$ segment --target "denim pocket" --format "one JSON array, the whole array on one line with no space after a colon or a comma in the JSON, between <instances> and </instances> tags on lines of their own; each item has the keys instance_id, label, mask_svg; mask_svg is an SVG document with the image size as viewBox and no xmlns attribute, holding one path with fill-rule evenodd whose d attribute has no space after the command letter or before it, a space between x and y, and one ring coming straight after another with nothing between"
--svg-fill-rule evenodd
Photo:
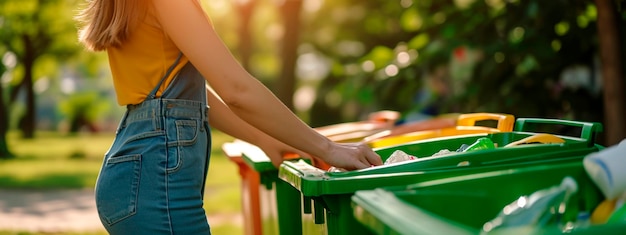
<instances>
[{"instance_id":1,"label":"denim pocket","mask_svg":"<svg viewBox=\"0 0 626 235\"><path fill-rule=\"evenodd\" d=\"M141 166L141 154L134 154L132 155L127 155L108 158L99 175L96 190L96 202L99 215L102 221L109 225L114 224L122 220L135 214L136 212Z\"/></svg>"},{"instance_id":2,"label":"denim pocket","mask_svg":"<svg viewBox=\"0 0 626 235\"><path fill-rule=\"evenodd\" d=\"M199 125L200 125L199 120L175 120L176 135L175 139L171 141L167 146L175 148L175 154L168 155L168 166L167 171L170 173L177 171L182 165L184 156L189 153L185 153L191 151L190 149L197 141L200 129Z\"/></svg>"},{"instance_id":3,"label":"denim pocket","mask_svg":"<svg viewBox=\"0 0 626 235\"><path fill-rule=\"evenodd\" d=\"M191 145L195 143L198 136L199 126L199 120L175 120L177 135L177 146L186 146Z\"/></svg>"}]
</instances>

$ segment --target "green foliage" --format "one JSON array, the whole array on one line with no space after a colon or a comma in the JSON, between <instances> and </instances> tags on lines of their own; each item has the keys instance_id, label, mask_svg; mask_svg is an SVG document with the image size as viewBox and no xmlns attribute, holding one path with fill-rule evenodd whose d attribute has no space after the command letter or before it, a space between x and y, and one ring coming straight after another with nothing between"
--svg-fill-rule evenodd
<instances>
[{"instance_id":1,"label":"green foliage","mask_svg":"<svg viewBox=\"0 0 626 235\"><path fill-rule=\"evenodd\" d=\"M75 133L83 126L92 126L93 127L100 117L102 117L112 109L111 104L108 99L102 99L99 93L91 91L84 92L72 93L68 98L60 103L58 107L60 113L67 117L70 123L70 131Z\"/></svg>"},{"instance_id":2,"label":"green foliage","mask_svg":"<svg viewBox=\"0 0 626 235\"><path fill-rule=\"evenodd\" d=\"M596 77L589 76L580 89L565 82L561 77L563 72L580 65L593 73L600 68L596 64L598 49L596 25L597 11L592 1L546 1L538 0L516 1L491 0L485 1L413 1L409 0L395 1L374 0L370 1L339 0L329 2L312 18L304 40L332 58L335 67L345 68L357 64L360 71L336 70L331 79L340 78L340 83L331 83L334 90L371 90L375 97L364 100L359 93L344 93L340 106L348 110L357 103L360 111L347 116L347 120L354 120L364 113L375 109L394 109L407 114L411 112L424 112L428 114L451 112L501 112L524 116L563 117L594 121L602 120L601 97L598 92ZM335 48L344 40L354 41L364 46L363 55L347 56L330 49ZM332 12L348 12L348 9L359 9L358 14L337 17ZM409 65L401 61L401 54L410 55ZM320 31L333 40L318 40ZM326 30L330 26L341 30ZM376 65L372 70L368 63ZM581 103L580 99L589 101Z\"/></svg>"},{"instance_id":3,"label":"green foliage","mask_svg":"<svg viewBox=\"0 0 626 235\"><path fill-rule=\"evenodd\" d=\"M24 101L25 109L23 116L17 117L19 124L17 125L23 132L25 138L32 138L36 127L36 105L35 93L43 90L34 90L34 87L41 78L54 81L61 74L64 63L82 50L76 39L77 31L73 17L76 12L76 6L79 0L0 0L0 52L3 56L14 55L16 62L3 77L2 90L6 86L10 97L7 101L0 104L10 110L14 104ZM25 94L25 97L18 97L18 94Z\"/></svg>"},{"instance_id":4,"label":"green foliage","mask_svg":"<svg viewBox=\"0 0 626 235\"><path fill-rule=\"evenodd\" d=\"M7 46L9 50L17 54L21 60L27 56L27 52L37 55L47 53L55 54L63 56L74 53L78 47L76 43L76 28L73 19L75 8L77 1L73 0L0 0L0 14L2 27L0 27L0 40ZM34 43L37 50L32 52L26 51L29 43Z\"/></svg>"},{"instance_id":5,"label":"green foliage","mask_svg":"<svg viewBox=\"0 0 626 235\"><path fill-rule=\"evenodd\" d=\"M25 74L25 63L34 63L32 68L33 76L35 80L41 77L57 77L61 63L82 49L77 42L77 36L76 25L73 19L76 9L77 0L0 0L0 41L3 46L0 50L1 55L8 51L16 55L17 59L17 67L11 71L13 78L10 85L15 85L23 79Z\"/></svg>"}]
</instances>

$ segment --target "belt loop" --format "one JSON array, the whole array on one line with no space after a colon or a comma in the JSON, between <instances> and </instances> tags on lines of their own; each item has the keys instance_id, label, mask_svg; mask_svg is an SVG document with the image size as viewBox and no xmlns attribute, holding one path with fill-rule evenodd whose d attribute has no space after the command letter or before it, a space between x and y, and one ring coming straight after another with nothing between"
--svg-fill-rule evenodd
<instances>
[{"instance_id":1,"label":"belt loop","mask_svg":"<svg viewBox=\"0 0 626 235\"><path fill-rule=\"evenodd\" d=\"M210 131L205 127L208 126L209 119L208 114L209 116L209 107L208 105L204 105L201 111L202 123L203 127L201 128L202 132L204 132L206 128L206 131Z\"/></svg>"},{"instance_id":2,"label":"belt loop","mask_svg":"<svg viewBox=\"0 0 626 235\"><path fill-rule=\"evenodd\" d=\"M154 109L152 110L153 114L153 121L155 126L154 126L156 130L163 130L165 129L163 125L164 121L163 119L164 119L162 104L162 99L160 98L158 98L152 101L155 101L154 104Z\"/></svg>"},{"instance_id":3,"label":"belt loop","mask_svg":"<svg viewBox=\"0 0 626 235\"><path fill-rule=\"evenodd\" d=\"M207 121L208 123L209 119L209 114L210 108L207 104L206 106L205 104L203 112L204 120L205 121Z\"/></svg>"}]
</instances>

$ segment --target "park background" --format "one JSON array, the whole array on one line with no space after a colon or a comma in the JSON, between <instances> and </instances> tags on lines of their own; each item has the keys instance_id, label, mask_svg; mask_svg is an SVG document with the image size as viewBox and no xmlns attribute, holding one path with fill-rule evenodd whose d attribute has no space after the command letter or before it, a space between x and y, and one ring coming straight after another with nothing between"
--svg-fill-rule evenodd
<instances>
[{"instance_id":1,"label":"park background","mask_svg":"<svg viewBox=\"0 0 626 235\"><path fill-rule=\"evenodd\" d=\"M313 127L365 119L369 113L381 110L393 110L402 113L401 122L413 122L448 113L488 112L513 114L517 117L535 117L597 122L604 124L604 131L598 142L609 147L626 137L626 103L623 67L626 5L624 0L395 0L200 0L221 37L244 67L265 84L289 107ZM0 190L19 189L38 190L92 188L104 153L112 140L114 131L124 109L117 105L105 53L87 52L76 40L77 23L72 19L85 2L78 0L0 0ZM233 140L215 130L215 137L208 189L220 193L208 194L207 212L229 217L240 213L237 167L220 151L221 143ZM237 222L223 227L230 234L242 233Z\"/></svg>"}]
</instances>

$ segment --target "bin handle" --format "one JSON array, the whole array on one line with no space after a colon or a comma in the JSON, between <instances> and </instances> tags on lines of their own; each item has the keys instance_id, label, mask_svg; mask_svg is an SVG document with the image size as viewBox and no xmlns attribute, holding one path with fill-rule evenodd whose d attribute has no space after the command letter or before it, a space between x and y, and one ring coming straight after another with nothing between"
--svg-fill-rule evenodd
<instances>
[{"instance_id":1,"label":"bin handle","mask_svg":"<svg viewBox=\"0 0 626 235\"><path fill-rule=\"evenodd\" d=\"M586 140L590 144L596 144L596 134L603 131L603 126L601 123L593 122L584 122L567 120L555 119L533 118L518 118L515 123L515 130L520 132L529 131L527 127L531 123L560 125L577 127L581 128L581 133L579 138Z\"/></svg>"},{"instance_id":2,"label":"bin handle","mask_svg":"<svg viewBox=\"0 0 626 235\"><path fill-rule=\"evenodd\" d=\"M514 115L507 114L491 113L470 113L466 114L461 114L457 119L457 126L475 126L477 121L492 120L498 121L497 128L499 130L502 132L512 132L515 120Z\"/></svg>"},{"instance_id":3,"label":"bin handle","mask_svg":"<svg viewBox=\"0 0 626 235\"><path fill-rule=\"evenodd\" d=\"M541 133L533 135L530 136L517 141L512 142L504 146L505 147L517 146L520 145L534 143L538 142L541 143L564 143L565 141L563 139L551 134Z\"/></svg>"}]
</instances>

